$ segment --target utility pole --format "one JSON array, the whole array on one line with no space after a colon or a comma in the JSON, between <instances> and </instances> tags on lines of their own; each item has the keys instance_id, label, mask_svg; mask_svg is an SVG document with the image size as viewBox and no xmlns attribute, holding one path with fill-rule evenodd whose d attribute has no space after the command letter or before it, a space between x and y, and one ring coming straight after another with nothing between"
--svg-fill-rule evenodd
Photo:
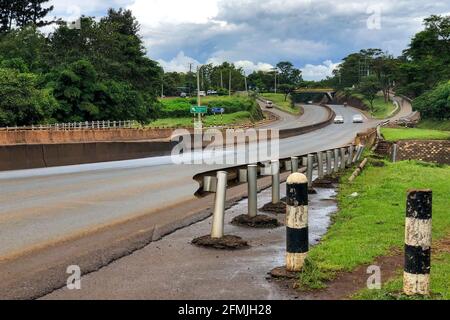
<instances>
[{"instance_id":1,"label":"utility pole","mask_svg":"<svg viewBox=\"0 0 450 320\"><path fill-rule=\"evenodd\" d=\"M200 69L201 68L197 67L197 97L198 107L201 107L201 103L200 88ZM202 118L201 113L198 113L198 118L200 125L202 122Z\"/></svg>"},{"instance_id":2,"label":"utility pole","mask_svg":"<svg viewBox=\"0 0 450 320\"><path fill-rule=\"evenodd\" d=\"M220 75L220 81L221 79L220 85L222 89L224 88L223 81L223 71L221 68Z\"/></svg>"},{"instance_id":3,"label":"utility pole","mask_svg":"<svg viewBox=\"0 0 450 320\"><path fill-rule=\"evenodd\" d=\"M190 63L189 66L189 77L188 81L189 91L189 97L191 97L191 90L192 84L191 80L192 70L192 63Z\"/></svg>"},{"instance_id":4,"label":"utility pole","mask_svg":"<svg viewBox=\"0 0 450 320\"><path fill-rule=\"evenodd\" d=\"M275 95L277 92L277 69L276 68L274 69L275 73Z\"/></svg>"},{"instance_id":5,"label":"utility pole","mask_svg":"<svg viewBox=\"0 0 450 320\"><path fill-rule=\"evenodd\" d=\"M230 68L229 75L229 96L231 97L232 81L232 77L231 70Z\"/></svg>"},{"instance_id":6,"label":"utility pole","mask_svg":"<svg viewBox=\"0 0 450 320\"><path fill-rule=\"evenodd\" d=\"M161 98L164 98L164 74L162 75L161 88Z\"/></svg>"},{"instance_id":7,"label":"utility pole","mask_svg":"<svg viewBox=\"0 0 450 320\"><path fill-rule=\"evenodd\" d=\"M248 91L247 78L246 73L244 72L245 87L245 90L248 95Z\"/></svg>"}]
</instances>

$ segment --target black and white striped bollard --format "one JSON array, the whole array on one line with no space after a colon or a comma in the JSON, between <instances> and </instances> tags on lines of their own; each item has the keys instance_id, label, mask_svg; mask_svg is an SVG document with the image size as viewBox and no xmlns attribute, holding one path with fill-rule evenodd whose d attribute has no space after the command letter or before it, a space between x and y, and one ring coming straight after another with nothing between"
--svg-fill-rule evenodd
<instances>
[{"instance_id":1,"label":"black and white striped bollard","mask_svg":"<svg viewBox=\"0 0 450 320\"><path fill-rule=\"evenodd\" d=\"M406 217L405 248L404 288L405 295L429 295L430 291L431 255L432 235L432 190L413 190L408 192Z\"/></svg>"},{"instance_id":2,"label":"black and white striped bollard","mask_svg":"<svg viewBox=\"0 0 450 320\"><path fill-rule=\"evenodd\" d=\"M286 218L287 234L287 245L286 270L290 272L298 272L302 270L306 258L309 251L308 209L308 180L306 176L300 173L295 173L290 175L287 181L287 214Z\"/></svg>"}]
</instances>

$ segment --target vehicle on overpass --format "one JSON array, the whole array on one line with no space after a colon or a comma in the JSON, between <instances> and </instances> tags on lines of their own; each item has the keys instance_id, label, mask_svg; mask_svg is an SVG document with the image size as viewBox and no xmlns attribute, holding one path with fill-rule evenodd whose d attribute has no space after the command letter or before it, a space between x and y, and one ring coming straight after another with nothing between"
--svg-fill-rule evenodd
<instances>
[{"instance_id":1,"label":"vehicle on overpass","mask_svg":"<svg viewBox=\"0 0 450 320\"><path fill-rule=\"evenodd\" d=\"M341 115L336 115L334 122L336 124L344 124L345 122L344 117Z\"/></svg>"},{"instance_id":2,"label":"vehicle on overpass","mask_svg":"<svg viewBox=\"0 0 450 320\"><path fill-rule=\"evenodd\" d=\"M266 108L272 109L274 106L272 101L266 101Z\"/></svg>"},{"instance_id":3,"label":"vehicle on overpass","mask_svg":"<svg viewBox=\"0 0 450 320\"><path fill-rule=\"evenodd\" d=\"M362 115L358 114L356 115L354 115L353 118L353 123L364 123L364 119Z\"/></svg>"}]
</instances>

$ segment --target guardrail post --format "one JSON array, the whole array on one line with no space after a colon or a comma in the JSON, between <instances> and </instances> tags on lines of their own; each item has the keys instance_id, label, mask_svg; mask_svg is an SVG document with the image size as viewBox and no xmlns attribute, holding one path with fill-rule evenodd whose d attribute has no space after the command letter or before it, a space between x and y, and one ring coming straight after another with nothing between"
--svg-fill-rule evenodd
<instances>
[{"instance_id":1,"label":"guardrail post","mask_svg":"<svg viewBox=\"0 0 450 320\"><path fill-rule=\"evenodd\" d=\"M248 215L252 218L257 216L257 184L258 166L256 165L249 165L248 168Z\"/></svg>"},{"instance_id":2,"label":"guardrail post","mask_svg":"<svg viewBox=\"0 0 450 320\"><path fill-rule=\"evenodd\" d=\"M339 149L334 149L334 172L337 173L339 172Z\"/></svg>"},{"instance_id":3,"label":"guardrail post","mask_svg":"<svg viewBox=\"0 0 450 320\"><path fill-rule=\"evenodd\" d=\"M298 173L290 175L287 181L287 212L286 221L287 245L286 268L287 272L298 272L302 270L306 258L309 250L308 210L308 185L309 181L305 175Z\"/></svg>"},{"instance_id":4,"label":"guardrail post","mask_svg":"<svg viewBox=\"0 0 450 320\"><path fill-rule=\"evenodd\" d=\"M217 172L217 182L215 202L214 212L212 226L211 238L216 239L221 239L224 235L224 228L225 206L226 197L227 179L227 172L223 171Z\"/></svg>"},{"instance_id":5,"label":"guardrail post","mask_svg":"<svg viewBox=\"0 0 450 320\"><path fill-rule=\"evenodd\" d=\"M324 171L323 158L323 154L322 152L318 152L317 154L318 170L318 175L319 179L322 179L324 176Z\"/></svg>"},{"instance_id":6,"label":"guardrail post","mask_svg":"<svg viewBox=\"0 0 450 320\"><path fill-rule=\"evenodd\" d=\"M279 160L274 160L271 162L272 178L272 202L273 204L277 204L279 203L281 199L280 192L280 164Z\"/></svg>"},{"instance_id":7,"label":"guardrail post","mask_svg":"<svg viewBox=\"0 0 450 320\"><path fill-rule=\"evenodd\" d=\"M345 148L341 148L340 150L341 156L340 168L343 170L347 169L346 168L346 150Z\"/></svg>"},{"instance_id":8,"label":"guardrail post","mask_svg":"<svg viewBox=\"0 0 450 320\"><path fill-rule=\"evenodd\" d=\"M363 145L361 145L359 150L356 161L360 161L361 158L364 153L366 147Z\"/></svg>"},{"instance_id":9,"label":"guardrail post","mask_svg":"<svg viewBox=\"0 0 450 320\"><path fill-rule=\"evenodd\" d=\"M297 173L299 170L299 158L297 157L291 157L291 172L293 173Z\"/></svg>"},{"instance_id":10,"label":"guardrail post","mask_svg":"<svg viewBox=\"0 0 450 320\"><path fill-rule=\"evenodd\" d=\"M333 173L332 168L332 162L333 152L329 150L329 151L326 152L326 160L327 164L325 165L327 166L326 171L327 171L327 175L331 175Z\"/></svg>"},{"instance_id":11,"label":"guardrail post","mask_svg":"<svg viewBox=\"0 0 450 320\"><path fill-rule=\"evenodd\" d=\"M348 153L347 166L350 167L352 166L353 162L354 150L354 146L352 145L351 144L348 148Z\"/></svg>"},{"instance_id":12,"label":"guardrail post","mask_svg":"<svg viewBox=\"0 0 450 320\"><path fill-rule=\"evenodd\" d=\"M407 295L430 295L431 252L432 240L432 190L412 190L408 192L406 217L405 256L404 281L404 293Z\"/></svg>"},{"instance_id":13,"label":"guardrail post","mask_svg":"<svg viewBox=\"0 0 450 320\"><path fill-rule=\"evenodd\" d=\"M307 177L308 185L311 190L312 187L313 174L314 162L314 155L310 154L309 154L307 158L308 161L307 166Z\"/></svg>"}]
</instances>

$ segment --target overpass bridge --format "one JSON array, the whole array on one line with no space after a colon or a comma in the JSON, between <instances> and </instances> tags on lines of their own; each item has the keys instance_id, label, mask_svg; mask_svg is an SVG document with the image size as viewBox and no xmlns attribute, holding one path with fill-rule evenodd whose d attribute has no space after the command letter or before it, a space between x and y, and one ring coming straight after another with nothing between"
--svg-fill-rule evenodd
<instances>
[{"instance_id":1,"label":"overpass bridge","mask_svg":"<svg viewBox=\"0 0 450 320\"><path fill-rule=\"evenodd\" d=\"M336 93L336 89L326 88L302 88L294 91L292 95L292 100L293 98L294 103L306 103L310 101L316 102L320 102L329 103L333 101Z\"/></svg>"}]
</instances>

